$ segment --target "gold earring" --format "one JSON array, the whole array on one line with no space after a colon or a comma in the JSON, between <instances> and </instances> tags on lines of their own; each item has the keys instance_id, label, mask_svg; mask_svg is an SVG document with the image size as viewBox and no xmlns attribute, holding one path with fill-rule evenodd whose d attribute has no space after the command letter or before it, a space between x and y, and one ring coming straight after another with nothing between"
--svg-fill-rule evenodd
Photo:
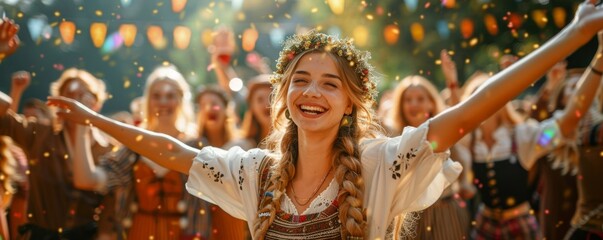
<instances>
[{"instance_id":1,"label":"gold earring","mask_svg":"<svg viewBox=\"0 0 603 240\"><path fill-rule=\"evenodd\" d=\"M288 109L286 109L285 112L285 116L288 120L292 120L291 119L290 113Z\"/></svg>"},{"instance_id":2,"label":"gold earring","mask_svg":"<svg viewBox=\"0 0 603 240\"><path fill-rule=\"evenodd\" d=\"M353 121L353 120L352 116L348 115L344 115L341 121L340 127L350 127L352 125Z\"/></svg>"}]
</instances>

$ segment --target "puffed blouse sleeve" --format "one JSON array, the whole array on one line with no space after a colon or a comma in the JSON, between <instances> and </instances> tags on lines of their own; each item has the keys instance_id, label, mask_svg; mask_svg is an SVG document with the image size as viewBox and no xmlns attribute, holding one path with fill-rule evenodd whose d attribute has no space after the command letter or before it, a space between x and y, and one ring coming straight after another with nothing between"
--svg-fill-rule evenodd
<instances>
[{"instance_id":1,"label":"puffed blouse sleeve","mask_svg":"<svg viewBox=\"0 0 603 240\"><path fill-rule=\"evenodd\" d=\"M365 202L367 206L367 216L371 226L370 236L375 237L384 236L387 226L395 216L425 209L434 203L441 195L444 189L457 179L462 169L460 164L449 159L449 151L438 153L433 152L431 145L426 139L429 126L429 121L416 128L406 127L400 136L392 138L385 137L366 140L361 141L361 160L363 167L363 175L365 183Z\"/></svg>"},{"instance_id":2,"label":"puffed blouse sleeve","mask_svg":"<svg viewBox=\"0 0 603 240\"><path fill-rule=\"evenodd\" d=\"M265 156L265 151L258 149L253 149L246 152L239 147L234 147L228 150L211 147L204 147L193 160L193 164L189 171L189 176L186 184L186 188L189 193L204 200L217 205L229 214L237 218L249 221L253 219L257 211L258 193L258 170L260 163Z\"/></svg>"},{"instance_id":3,"label":"puffed blouse sleeve","mask_svg":"<svg viewBox=\"0 0 603 240\"><path fill-rule=\"evenodd\" d=\"M516 126L515 132L515 136L517 143L517 152L520 162L525 169L529 170L539 158L557 148L561 147L567 140L562 135L557 120L560 114L556 114L556 117L551 118L539 123L536 121L531 119L523 123Z\"/></svg>"}]
</instances>

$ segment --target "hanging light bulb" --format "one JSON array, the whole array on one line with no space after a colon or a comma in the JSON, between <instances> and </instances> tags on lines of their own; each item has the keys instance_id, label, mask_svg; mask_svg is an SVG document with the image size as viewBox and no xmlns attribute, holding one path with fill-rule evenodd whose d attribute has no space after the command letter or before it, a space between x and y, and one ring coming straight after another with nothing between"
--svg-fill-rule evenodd
<instances>
[{"instance_id":1,"label":"hanging light bulb","mask_svg":"<svg viewBox=\"0 0 603 240\"><path fill-rule=\"evenodd\" d=\"M555 7L553 10L553 16L555 24L558 28L562 28L565 26L566 22L566 12L564 8L560 7Z\"/></svg>"},{"instance_id":2,"label":"hanging light bulb","mask_svg":"<svg viewBox=\"0 0 603 240\"><path fill-rule=\"evenodd\" d=\"M213 40L213 31L210 29L206 29L202 31L201 36L201 40L204 46L207 47L211 45Z\"/></svg>"},{"instance_id":3,"label":"hanging light bulb","mask_svg":"<svg viewBox=\"0 0 603 240\"><path fill-rule=\"evenodd\" d=\"M137 29L136 25L132 24L122 24L119 29L119 33L121 36L126 47L131 47L135 41L137 30Z\"/></svg>"},{"instance_id":4,"label":"hanging light bulb","mask_svg":"<svg viewBox=\"0 0 603 240\"><path fill-rule=\"evenodd\" d=\"M542 28L546 25L548 21L545 10L539 9L535 9L537 10L533 10L531 15L533 20L536 24L538 27Z\"/></svg>"},{"instance_id":5,"label":"hanging light bulb","mask_svg":"<svg viewBox=\"0 0 603 240\"><path fill-rule=\"evenodd\" d=\"M369 32L367 28L363 25L359 25L353 30L354 42L360 47L362 47L367 45L368 44L368 40Z\"/></svg>"},{"instance_id":6,"label":"hanging light bulb","mask_svg":"<svg viewBox=\"0 0 603 240\"><path fill-rule=\"evenodd\" d=\"M175 27L173 32L174 44L176 48L181 49L185 49L189 47L191 35L191 30L187 27L183 26L179 26Z\"/></svg>"},{"instance_id":7,"label":"hanging light bulb","mask_svg":"<svg viewBox=\"0 0 603 240\"><path fill-rule=\"evenodd\" d=\"M149 41L154 48L158 50L160 50L166 47L167 43L166 39L164 37L163 29L159 26L152 25L147 28L147 37Z\"/></svg>"},{"instance_id":8,"label":"hanging light bulb","mask_svg":"<svg viewBox=\"0 0 603 240\"><path fill-rule=\"evenodd\" d=\"M450 9L450 8L454 8L456 4L456 1L454 0L443 0L441 1L443 6Z\"/></svg>"},{"instance_id":9,"label":"hanging light bulb","mask_svg":"<svg viewBox=\"0 0 603 240\"><path fill-rule=\"evenodd\" d=\"M327 0L327 2L331 10L335 15L339 15L343 13L344 11L345 4L345 0Z\"/></svg>"},{"instance_id":10,"label":"hanging light bulb","mask_svg":"<svg viewBox=\"0 0 603 240\"><path fill-rule=\"evenodd\" d=\"M90 35L93 42L94 46L98 48L102 46L103 46L107 32L107 25L104 23L96 22L91 24L90 29Z\"/></svg>"},{"instance_id":11,"label":"hanging light bulb","mask_svg":"<svg viewBox=\"0 0 603 240\"><path fill-rule=\"evenodd\" d=\"M185 7L187 2L187 0L171 0L172 7L172 11L176 13L178 13L182 11Z\"/></svg>"},{"instance_id":12,"label":"hanging light bulb","mask_svg":"<svg viewBox=\"0 0 603 240\"><path fill-rule=\"evenodd\" d=\"M391 25L387 25L384 30L384 36L385 40L389 45L393 45L397 43L399 36L400 32L398 26L393 24L389 24Z\"/></svg>"},{"instance_id":13,"label":"hanging light bulb","mask_svg":"<svg viewBox=\"0 0 603 240\"><path fill-rule=\"evenodd\" d=\"M61 36L62 39L64 43L69 44L73 43L75 35L76 27L74 22L68 21L64 21L59 24L59 29Z\"/></svg>"},{"instance_id":14,"label":"hanging light bulb","mask_svg":"<svg viewBox=\"0 0 603 240\"><path fill-rule=\"evenodd\" d=\"M420 23L416 22L414 23L412 23L410 27L411 32L411 36L415 42L421 42L424 38L424 29L422 25Z\"/></svg>"},{"instance_id":15,"label":"hanging light bulb","mask_svg":"<svg viewBox=\"0 0 603 240\"><path fill-rule=\"evenodd\" d=\"M48 25L46 16L42 15L38 15L33 17L28 20L27 25L29 29L30 35L33 41L37 41L41 39L44 27Z\"/></svg>"},{"instance_id":16,"label":"hanging light bulb","mask_svg":"<svg viewBox=\"0 0 603 240\"><path fill-rule=\"evenodd\" d=\"M484 23L487 31L492 35L496 35L498 32L498 27L497 22L495 18L492 14L486 14L484 17Z\"/></svg>"},{"instance_id":17,"label":"hanging light bulb","mask_svg":"<svg viewBox=\"0 0 603 240\"><path fill-rule=\"evenodd\" d=\"M467 39L471 37L474 31L474 24L472 20L468 18L466 18L461 21L460 26L461 36L462 34L463 38Z\"/></svg>"},{"instance_id":18,"label":"hanging light bulb","mask_svg":"<svg viewBox=\"0 0 603 240\"><path fill-rule=\"evenodd\" d=\"M259 35L256 29L254 28L249 28L244 31L242 37L242 47L245 51L249 52L254 50Z\"/></svg>"}]
</instances>

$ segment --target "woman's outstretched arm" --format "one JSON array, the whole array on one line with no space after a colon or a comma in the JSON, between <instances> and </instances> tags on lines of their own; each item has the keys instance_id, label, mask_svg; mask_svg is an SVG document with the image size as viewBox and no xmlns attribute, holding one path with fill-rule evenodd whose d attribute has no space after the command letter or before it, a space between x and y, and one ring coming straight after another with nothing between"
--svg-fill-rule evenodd
<instances>
[{"instance_id":1,"label":"woman's outstretched arm","mask_svg":"<svg viewBox=\"0 0 603 240\"><path fill-rule=\"evenodd\" d=\"M509 101L517 96L535 81L545 74L548 69L587 42L603 27L603 9L594 6L595 1L589 0L581 4L576 12L574 20L558 34L538 49L510 67L493 76L475 93L465 101L447 110L432 119L427 138L431 142L435 152L441 152L449 148L467 133L473 131L479 124L497 111Z\"/></svg>"},{"instance_id":2,"label":"woman's outstretched arm","mask_svg":"<svg viewBox=\"0 0 603 240\"><path fill-rule=\"evenodd\" d=\"M603 52L603 31L598 33L599 48L592 60L590 65L582 75L580 81L579 79L577 90L572 95L565 109L564 114L560 117L558 121L561 133L566 137L573 137L573 135L580 119L587 114L589 108L598 90L602 78L601 71L603 71L603 59L601 59Z\"/></svg>"},{"instance_id":3,"label":"woman's outstretched arm","mask_svg":"<svg viewBox=\"0 0 603 240\"><path fill-rule=\"evenodd\" d=\"M57 113L57 116L66 120L81 124L89 124L95 126L119 141L131 150L140 154L165 167L182 173L187 174L192 164L192 160L197 155L198 150L188 146L174 138L167 135L150 131L123 123L113 120L93 111L75 100L63 97L48 97L48 105L57 107L62 110Z\"/></svg>"}]
</instances>

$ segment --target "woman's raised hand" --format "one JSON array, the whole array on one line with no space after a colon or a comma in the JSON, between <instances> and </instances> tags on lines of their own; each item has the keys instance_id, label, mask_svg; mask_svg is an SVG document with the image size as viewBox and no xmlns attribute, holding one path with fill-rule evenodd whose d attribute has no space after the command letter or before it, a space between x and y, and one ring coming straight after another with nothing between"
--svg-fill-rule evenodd
<instances>
[{"instance_id":1,"label":"woman's raised hand","mask_svg":"<svg viewBox=\"0 0 603 240\"><path fill-rule=\"evenodd\" d=\"M575 14L575 16L571 24L574 24L580 34L584 36L584 41L587 41L599 31L603 29L603 6L594 6L599 0L586 0L579 6Z\"/></svg>"},{"instance_id":2,"label":"woman's raised hand","mask_svg":"<svg viewBox=\"0 0 603 240\"><path fill-rule=\"evenodd\" d=\"M17 33L20 27L12 20L4 18L4 19L0 20L0 60L9 55L15 52L20 42Z\"/></svg>"},{"instance_id":3,"label":"woman's raised hand","mask_svg":"<svg viewBox=\"0 0 603 240\"><path fill-rule=\"evenodd\" d=\"M96 117L98 113L92 110L81 103L69 98L61 97L47 97L47 105L58 108L57 115L58 117L75 123L82 124L91 124L91 120Z\"/></svg>"}]
</instances>

